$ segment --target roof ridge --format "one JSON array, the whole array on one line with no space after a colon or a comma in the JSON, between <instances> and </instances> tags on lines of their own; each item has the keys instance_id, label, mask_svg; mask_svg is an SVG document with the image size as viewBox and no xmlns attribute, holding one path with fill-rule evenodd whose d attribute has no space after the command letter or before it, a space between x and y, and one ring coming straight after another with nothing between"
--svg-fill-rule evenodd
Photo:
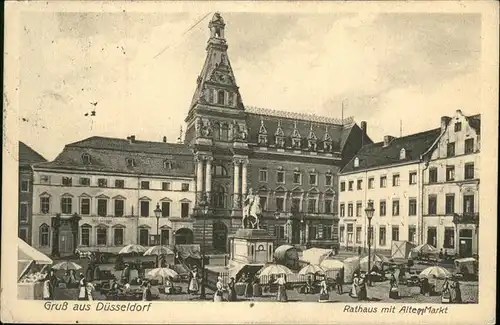
<instances>
[{"instance_id":1,"label":"roof ridge","mask_svg":"<svg viewBox=\"0 0 500 325\"><path fill-rule=\"evenodd\" d=\"M343 119L327 117L309 113L302 113L290 111L277 110L273 109L263 108L249 105L245 105L245 112L253 114L265 115L275 117L281 117L291 119L295 119L313 122L329 124L344 125L350 124L354 123L354 119L352 116Z\"/></svg>"},{"instance_id":2,"label":"roof ridge","mask_svg":"<svg viewBox=\"0 0 500 325\"><path fill-rule=\"evenodd\" d=\"M404 137L395 137L391 140L391 144L393 140L403 140L410 137L415 137L424 136L428 134L429 133L436 132L441 130L441 128L433 128L435 129L430 129L428 130L415 133L403 136ZM371 143L364 146L363 147L367 146L380 144L384 143L383 139L382 141L376 142Z\"/></svg>"}]
</instances>

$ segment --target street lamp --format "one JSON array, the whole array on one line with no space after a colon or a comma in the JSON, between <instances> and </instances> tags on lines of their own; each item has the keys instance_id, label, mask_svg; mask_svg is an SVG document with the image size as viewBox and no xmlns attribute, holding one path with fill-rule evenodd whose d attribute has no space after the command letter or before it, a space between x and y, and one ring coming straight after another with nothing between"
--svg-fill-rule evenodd
<instances>
[{"instance_id":1,"label":"street lamp","mask_svg":"<svg viewBox=\"0 0 500 325\"><path fill-rule=\"evenodd\" d=\"M209 206L207 200L206 202L206 197L204 197L199 204L199 207L202 212L203 222L203 233L201 249L201 255L202 261L201 265L202 271L202 279L201 286L200 299L204 299L206 298L205 287L206 271L205 273L205 239L206 217L208 213Z\"/></svg>"},{"instance_id":2,"label":"street lamp","mask_svg":"<svg viewBox=\"0 0 500 325\"><path fill-rule=\"evenodd\" d=\"M368 276L367 274L368 284L371 286L370 272L371 270L371 221L374 214L373 200L369 200L368 203L367 208L365 208L365 212L368 219Z\"/></svg>"},{"instance_id":3,"label":"street lamp","mask_svg":"<svg viewBox=\"0 0 500 325\"><path fill-rule=\"evenodd\" d=\"M280 229L279 220L280 214L279 212L275 212L274 215L276 219L276 226L275 224L276 232L276 248L279 247L279 241Z\"/></svg>"},{"instance_id":4,"label":"street lamp","mask_svg":"<svg viewBox=\"0 0 500 325\"><path fill-rule=\"evenodd\" d=\"M154 211L156 217L157 223L157 227L156 231L157 237L157 243L158 245L158 240L160 245L161 245L161 237L159 233L159 220L162 214L162 211L159 205L159 203L157 203L156 208ZM157 255L157 267L160 267L159 262L159 255Z\"/></svg>"}]
</instances>

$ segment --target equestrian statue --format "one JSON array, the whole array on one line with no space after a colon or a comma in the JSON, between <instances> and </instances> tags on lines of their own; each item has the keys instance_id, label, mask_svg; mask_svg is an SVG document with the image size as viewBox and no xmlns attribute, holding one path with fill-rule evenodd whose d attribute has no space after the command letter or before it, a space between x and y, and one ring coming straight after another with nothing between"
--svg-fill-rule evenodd
<instances>
[{"instance_id":1,"label":"equestrian statue","mask_svg":"<svg viewBox=\"0 0 500 325\"><path fill-rule=\"evenodd\" d=\"M258 195L254 194L251 187L245 198L243 203L242 216L242 227L248 229L260 229L260 220L262 211L260 203L260 199Z\"/></svg>"}]
</instances>

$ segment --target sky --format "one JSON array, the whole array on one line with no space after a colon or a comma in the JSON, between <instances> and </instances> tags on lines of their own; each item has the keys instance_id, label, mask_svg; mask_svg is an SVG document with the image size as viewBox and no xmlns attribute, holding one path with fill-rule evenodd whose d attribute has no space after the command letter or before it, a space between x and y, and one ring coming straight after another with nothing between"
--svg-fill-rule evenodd
<instances>
[{"instance_id":1,"label":"sky","mask_svg":"<svg viewBox=\"0 0 500 325\"><path fill-rule=\"evenodd\" d=\"M245 105L341 118L344 105L344 117L353 116L356 123L367 121L368 135L375 141L381 141L384 135L405 135L439 127L441 115L453 115L458 108L466 114L479 114L481 67L481 18L480 14L424 13L333 13L311 14L283 13L243 13L221 12L226 24L226 38L229 46L228 55ZM209 36L208 23L213 13L147 13L129 12L97 13L24 12L21 20L19 101L20 139L51 161L68 144L91 136L126 137L133 134L140 140L160 141L166 135L169 142L175 142L184 123L205 57L205 47ZM84 116L95 107L96 117Z\"/></svg>"}]
</instances>

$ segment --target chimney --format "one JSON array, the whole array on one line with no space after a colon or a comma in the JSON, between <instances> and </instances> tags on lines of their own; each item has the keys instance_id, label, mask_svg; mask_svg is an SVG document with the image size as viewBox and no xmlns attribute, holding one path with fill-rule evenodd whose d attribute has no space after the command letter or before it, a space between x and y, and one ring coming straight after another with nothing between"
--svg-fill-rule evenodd
<instances>
[{"instance_id":1,"label":"chimney","mask_svg":"<svg viewBox=\"0 0 500 325\"><path fill-rule=\"evenodd\" d=\"M383 147L385 147L389 146L390 142L394 139L394 137L389 135L385 135L387 136L384 136L384 143Z\"/></svg>"},{"instance_id":2,"label":"chimney","mask_svg":"<svg viewBox=\"0 0 500 325\"><path fill-rule=\"evenodd\" d=\"M163 142L166 143L167 142L167 138L165 135L163 138Z\"/></svg>"},{"instance_id":3,"label":"chimney","mask_svg":"<svg viewBox=\"0 0 500 325\"><path fill-rule=\"evenodd\" d=\"M132 135L128 137L127 138L131 144L135 142L135 135Z\"/></svg>"},{"instance_id":4,"label":"chimney","mask_svg":"<svg viewBox=\"0 0 500 325\"><path fill-rule=\"evenodd\" d=\"M366 135L367 129L367 122L365 121L361 121L360 125L364 135Z\"/></svg>"},{"instance_id":5,"label":"chimney","mask_svg":"<svg viewBox=\"0 0 500 325\"><path fill-rule=\"evenodd\" d=\"M442 131L443 133L446 128L448 124L451 119L450 117L446 116L442 116L441 119L441 133Z\"/></svg>"}]
</instances>

